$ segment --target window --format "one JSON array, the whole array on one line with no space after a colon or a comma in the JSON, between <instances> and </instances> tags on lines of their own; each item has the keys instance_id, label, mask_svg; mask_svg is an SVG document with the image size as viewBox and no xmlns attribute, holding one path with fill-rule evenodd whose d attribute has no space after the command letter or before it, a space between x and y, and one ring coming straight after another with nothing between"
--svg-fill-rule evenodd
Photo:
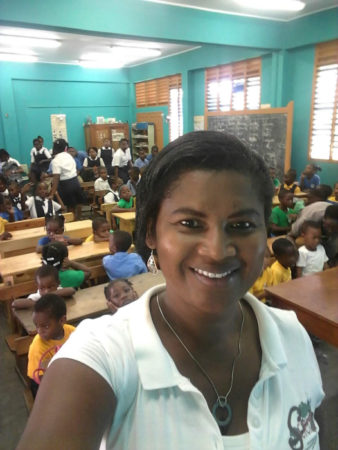
<instances>
[{"instance_id":1,"label":"window","mask_svg":"<svg viewBox=\"0 0 338 450\"><path fill-rule=\"evenodd\" d=\"M310 131L309 154L309 159L318 159L330 161L338 161L338 40L316 45L312 105Z\"/></svg>"},{"instance_id":2,"label":"window","mask_svg":"<svg viewBox=\"0 0 338 450\"><path fill-rule=\"evenodd\" d=\"M261 60L258 58L227 65L218 66L206 70L206 108L207 112L224 112L233 110L256 109L260 108L261 72Z\"/></svg>"},{"instance_id":3,"label":"window","mask_svg":"<svg viewBox=\"0 0 338 450\"><path fill-rule=\"evenodd\" d=\"M168 105L169 115L170 119L169 124L169 140L172 141L183 134L183 116L182 101L183 93L181 83L181 75L176 75L172 76L136 83L135 85L136 105L137 108L149 106L155 106Z\"/></svg>"}]
</instances>

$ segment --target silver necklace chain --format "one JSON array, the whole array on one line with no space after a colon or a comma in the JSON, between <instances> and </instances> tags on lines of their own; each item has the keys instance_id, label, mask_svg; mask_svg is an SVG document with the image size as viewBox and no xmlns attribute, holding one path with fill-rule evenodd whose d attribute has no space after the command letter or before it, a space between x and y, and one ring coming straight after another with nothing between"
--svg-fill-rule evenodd
<instances>
[{"instance_id":1,"label":"silver necklace chain","mask_svg":"<svg viewBox=\"0 0 338 450\"><path fill-rule=\"evenodd\" d=\"M237 360L241 354L241 339L244 326L245 318L242 306L239 300L239 306L242 314L242 318L239 335L238 344L238 350L232 364L231 377L230 386L225 396L221 396L218 392L214 383L206 371L201 365L182 340L165 316L160 304L158 294L156 297L158 308L163 320L191 358L199 368L209 382L213 389L217 397L216 401L213 407L212 413L217 422L219 426L226 426L230 423L232 416L232 412L230 406L227 401L228 397L231 392L233 386L234 374L235 367ZM224 420L219 419L217 415L217 408L226 409L227 411L228 417Z\"/></svg>"}]
</instances>

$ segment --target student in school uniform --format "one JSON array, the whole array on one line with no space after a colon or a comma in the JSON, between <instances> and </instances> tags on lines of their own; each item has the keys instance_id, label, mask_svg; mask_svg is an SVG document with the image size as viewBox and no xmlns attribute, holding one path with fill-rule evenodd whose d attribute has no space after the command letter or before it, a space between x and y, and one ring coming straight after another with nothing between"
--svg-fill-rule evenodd
<instances>
[{"instance_id":1,"label":"student in school uniform","mask_svg":"<svg viewBox=\"0 0 338 450\"><path fill-rule=\"evenodd\" d=\"M112 203L117 202L120 200L119 191L119 187L123 185L123 181L119 178L117 178L114 176L109 178L110 191L104 196L104 203Z\"/></svg>"},{"instance_id":2,"label":"student in school uniform","mask_svg":"<svg viewBox=\"0 0 338 450\"><path fill-rule=\"evenodd\" d=\"M321 170L320 168L313 164L308 164L305 168L301 175L299 182L300 187L302 191L308 191L315 188L320 185L320 178L318 174L317 175L317 170Z\"/></svg>"},{"instance_id":3,"label":"student in school uniform","mask_svg":"<svg viewBox=\"0 0 338 450\"><path fill-rule=\"evenodd\" d=\"M106 167L100 167L98 172L99 176L95 181L94 184L94 190L97 191L109 191L111 190L108 179L108 175Z\"/></svg>"},{"instance_id":4,"label":"student in school uniform","mask_svg":"<svg viewBox=\"0 0 338 450\"><path fill-rule=\"evenodd\" d=\"M284 183L281 185L280 190L281 191L285 190L290 192L293 194L297 194L301 193L301 190L299 186L296 182L296 170L294 169L290 169L285 173L284 178Z\"/></svg>"},{"instance_id":5,"label":"student in school uniform","mask_svg":"<svg viewBox=\"0 0 338 450\"><path fill-rule=\"evenodd\" d=\"M20 183L24 180L25 175L24 170L19 161L11 157L9 153L4 149L0 149L0 162L2 173L6 176L9 181L16 181Z\"/></svg>"},{"instance_id":6,"label":"student in school uniform","mask_svg":"<svg viewBox=\"0 0 338 450\"><path fill-rule=\"evenodd\" d=\"M79 220L81 215L81 205L84 201L83 192L78 180L77 175L76 164L73 157L67 152L68 144L64 139L57 139L53 145L53 153L54 157L52 166L53 176L52 187L49 197L52 200L57 190L65 206L67 206L68 210L74 213L76 220Z\"/></svg>"},{"instance_id":7,"label":"student in school uniform","mask_svg":"<svg viewBox=\"0 0 338 450\"><path fill-rule=\"evenodd\" d=\"M47 171L51 160L51 154L47 148L43 147L41 140L42 139L36 138L33 141L33 147L30 153L31 159L31 163L30 172L32 181L35 182L40 180L41 173Z\"/></svg>"},{"instance_id":8,"label":"student in school uniform","mask_svg":"<svg viewBox=\"0 0 338 450\"><path fill-rule=\"evenodd\" d=\"M137 186L139 183L141 177L140 176L140 170L138 167L134 166L129 170L129 174L130 178L127 183L126 185L129 189L131 192L133 197L137 196L136 195L137 190Z\"/></svg>"},{"instance_id":9,"label":"student in school uniform","mask_svg":"<svg viewBox=\"0 0 338 450\"><path fill-rule=\"evenodd\" d=\"M114 153L114 149L112 149L110 140L108 139L104 139L103 146L99 149L98 150L98 157L100 157L103 159L106 169L107 167L108 172L112 172L112 161Z\"/></svg>"},{"instance_id":10,"label":"student in school uniform","mask_svg":"<svg viewBox=\"0 0 338 450\"><path fill-rule=\"evenodd\" d=\"M332 194L328 199L328 201L332 202L333 203L338 203L338 182L336 183L335 183Z\"/></svg>"},{"instance_id":11,"label":"student in school uniform","mask_svg":"<svg viewBox=\"0 0 338 450\"><path fill-rule=\"evenodd\" d=\"M129 180L128 170L132 167L130 150L129 147L129 143L127 139L124 138L120 140L119 147L114 154L112 162L114 176L119 177L123 180L123 183L125 183Z\"/></svg>"},{"instance_id":12,"label":"student in school uniform","mask_svg":"<svg viewBox=\"0 0 338 450\"><path fill-rule=\"evenodd\" d=\"M290 229L292 219L296 217L292 209L293 203L293 194L288 191L283 190L279 192L278 197L280 205L273 208L270 219L270 229L274 236L282 235L287 233Z\"/></svg>"},{"instance_id":13,"label":"student in school uniform","mask_svg":"<svg viewBox=\"0 0 338 450\"><path fill-rule=\"evenodd\" d=\"M151 148L151 153L147 155L146 159L149 161L150 161L155 157L158 155L159 151L159 149L157 145L153 145Z\"/></svg>"},{"instance_id":14,"label":"student in school uniform","mask_svg":"<svg viewBox=\"0 0 338 450\"><path fill-rule=\"evenodd\" d=\"M87 151L88 155L83 162L82 177L84 181L94 181L97 177L98 179L98 171L100 167L105 167L105 165L103 161L103 159L98 156L98 149L95 147L90 147Z\"/></svg>"},{"instance_id":15,"label":"student in school uniform","mask_svg":"<svg viewBox=\"0 0 338 450\"><path fill-rule=\"evenodd\" d=\"M44 217L48 214L50 216L54 216L57 212L61 210L61 205L48 197L48 188L46 182L41 182L36 185L35 194L27 199L25 204L29 210L30 218Z\"/></svg>"},{"instance_id":16,"label":"student in school uniform","mask_svg":"<svg viewBox=\"0 0 338 450\"><path fill-rule=\"evenodd\" d=\"M138 151L138 155L139 157L135 160L134 165L134 166L138 167L141 173L142 173L149 163L149 161L146 157L146 153L145 150L141 149Z\"/></svg>"}]
</instances>

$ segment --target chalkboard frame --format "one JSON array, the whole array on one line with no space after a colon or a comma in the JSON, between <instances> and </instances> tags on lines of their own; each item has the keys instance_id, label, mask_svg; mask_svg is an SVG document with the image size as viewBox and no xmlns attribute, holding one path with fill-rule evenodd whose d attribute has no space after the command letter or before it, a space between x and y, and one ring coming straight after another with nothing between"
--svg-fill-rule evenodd
<instances>
[{"instance_id":1,"label":"chalkboard frame","mask_svg":"<svg viewBox=\"0 0 338 450\"><path fill-rule=\"evenodd\" d=\"M291 161L292 136L293 114L294 102L290 101L286 107L272 108L265 108L254 110L226 111L228 112L206 112L204 119L205 121L204 125L206 130L208 129L208 118L214 116L234 116L241 115L239 116L252 115L266 115L281 114L286 115L286 137L285 142L284 165L284 169L285 173L290 167Z\"/></svg>"}]
</instances>

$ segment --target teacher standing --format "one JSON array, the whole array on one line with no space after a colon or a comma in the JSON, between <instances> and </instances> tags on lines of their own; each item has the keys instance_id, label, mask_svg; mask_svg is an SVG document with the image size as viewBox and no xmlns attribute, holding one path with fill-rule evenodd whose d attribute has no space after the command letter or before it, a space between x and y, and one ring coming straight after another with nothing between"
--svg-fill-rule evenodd
<instances>
[{"instance_id":1,"label":"teacher standing","mask_svg":"<svg viewBox=\"0 0 338 450\"><path fill-rule=\"evenodd\" d=\"M53 152L54 158L52 164L52 175L53 179L52 184L52 188L50 194L50 198L53 198L56 192L58 192L63 202L67 207L68 211L73 212L75 216L75 220L79 220L81 213L81 205L83 202L83 192L78 180L75 159L67 152L68 144L64 139L58 139L53 144Z\"/></svg>"}]
</instances>

